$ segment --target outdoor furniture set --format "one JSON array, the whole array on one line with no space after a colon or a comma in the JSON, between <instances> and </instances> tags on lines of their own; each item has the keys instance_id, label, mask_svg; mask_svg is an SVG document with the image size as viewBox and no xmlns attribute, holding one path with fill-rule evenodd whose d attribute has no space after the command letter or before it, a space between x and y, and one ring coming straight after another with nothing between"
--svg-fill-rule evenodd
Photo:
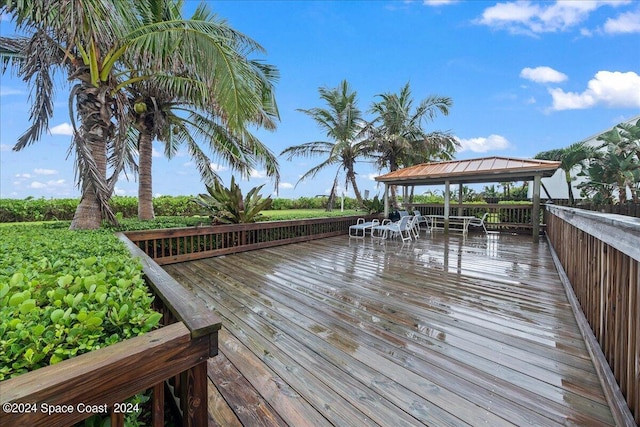
<instances>
[{"instance_id":1,"label":"outdoor furniture set","mask_svg":"<svg viewBox=\"0 0 640 427\"><path fill-rule=\"evenodd\" d=\"M355 238L364 238L368 233L372 238L385 240L389 238L400 237L403 242L418 238L422 228L429 232L444 228L445 217L442 215L422 215L419 211L415 210L412 215L405 211L400 211L400 220L393 222L389 219L385 219L380 222L377 218L367 222L364 218L359 218L356 224L349 227L349 236ZM456 224L462 226L459 228L452 228L449 230L460 230L465 236L468 232L469 226L482 227L486 235L487 231L484 222L489 213L485 213L481 219L474 216L449 216L449 225Z\"/></svg>"}]
</instances>

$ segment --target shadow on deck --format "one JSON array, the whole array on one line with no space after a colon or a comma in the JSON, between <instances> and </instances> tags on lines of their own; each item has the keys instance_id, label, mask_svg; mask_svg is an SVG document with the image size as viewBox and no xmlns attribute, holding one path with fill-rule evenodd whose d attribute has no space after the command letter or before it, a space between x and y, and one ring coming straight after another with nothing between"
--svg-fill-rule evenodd
<instances>
[{"instance_id":1,"label":"shadow on deck","mask_svg":"<svg viewBox=\"0 0 640 427\"><path fill-rule=\"evenodd\" d=\"M442 426L476 425L493 426L522 425L548 426L563 425L598 426L615 425L545 241L534 245L529 237L505 235L422 235L418 242L381 244L342 236L166 266L165 270L202 300L224 320L219 336L219 355L208 362L210 425L369 426Z\"/></svg>"}]
</instances>

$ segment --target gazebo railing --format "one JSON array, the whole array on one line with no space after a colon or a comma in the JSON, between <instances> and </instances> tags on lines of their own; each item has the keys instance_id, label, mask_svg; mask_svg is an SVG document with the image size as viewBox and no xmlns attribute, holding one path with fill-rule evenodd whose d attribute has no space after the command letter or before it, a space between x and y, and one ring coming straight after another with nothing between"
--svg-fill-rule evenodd
<instances>
[{"instance_id":1,"label":"gazebo railing","mask_svg":"<svg viewBox=\"0 0 640 427\"><path fill-rule=\"evenodd\" d=\"M533 204L477 204L469 203L460 205L452 203L450 206L450 215L460 215L482 217L485 212L490 213L484 223L488 230L499 231L531 232L532 226L532 218ZM410 204L406 203L405 208L412 210L417 209L424 215L444 215L444 205L436 203L432 204ZM543 214L540 214L539 224L543 227Z\"/></svg>"}]
</instances>

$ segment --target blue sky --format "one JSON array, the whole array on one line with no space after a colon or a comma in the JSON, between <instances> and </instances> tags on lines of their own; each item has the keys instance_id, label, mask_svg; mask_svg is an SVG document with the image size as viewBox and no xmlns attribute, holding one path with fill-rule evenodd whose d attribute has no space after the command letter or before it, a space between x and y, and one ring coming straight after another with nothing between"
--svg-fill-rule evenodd
<instances>
[{"instance_id":1,"label":"blue sky","mask_svg":"<svg viewBox=\"0 0 640 427\"><path fill-rule=\"evenodd\" d=\"M208 1L209 7L236 29L258 41L268 52L259 58L278 67L281 76L275 91L282 119L276 132L257 131L257 135L276 155L289 146L327 138L312 120L296 109L323 106L318 97L318 87L335 87L345 78L358 93L360 109L367 111L378 94L397 91L409 81L416 102L430 95L448 96L454 101L449 116L440 116L426 126L428 130L451 131L463 145L456 159L491 156L530 157L541 151L563 147L609 128L640 113L640 2L636 1L438 1ZM29 113L29 88L9 71L0 77L0 198L79 197L74 181L73 158L66 159L70 138L66 81L59 76L55 113L48 132L39 142L17 153L10 150L27 126ZM186 153L167 161L160 155L161 149L157 144L153 173L155 195L192 195L205 191L197 172ZM279 197L293 198L328 193L336 170L330 170L309 181L298 183L299 176L321 159L299 158L289 162L280 157L281 175ZM357 164L359 190L369 190L371 196L383 193L372 178L380 173L368 163ZM274 191L274 185L258 169L242 186L246 189L263 183L265 194ZM137 182L122 177L115 188L118 195L137 195ZM15 29L6 16L0 22L0 34L9 36ZM213 166L227 185L232 173L216 162ZM193 9L197 2L187 1L187 8Z\"/></svg>"}]
</instances>

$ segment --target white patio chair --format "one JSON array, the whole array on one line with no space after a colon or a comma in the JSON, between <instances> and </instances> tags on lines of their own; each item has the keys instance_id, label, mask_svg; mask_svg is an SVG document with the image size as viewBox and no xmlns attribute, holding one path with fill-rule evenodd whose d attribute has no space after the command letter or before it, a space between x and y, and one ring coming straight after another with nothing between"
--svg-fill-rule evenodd
<instances>
[{"instance_id":1,"label":"white patio chair","mask_svg":"<svg viewBox=\"0 0 640 427\"><path fill-rule=\"evenodd\" d=\"M413 238L418 239L419 237L420 229L418 217L419 216L413 215L410 220L408 225L411 232L411 234Z\"/></svg>"},{"instance_id":2,"label":"white patio chair","mask_svg":"<svg viewBox=\"0 0 640 427\"><path fill-rule=\"evenodd\" d=\"M482 227L484 230L485 234L487 234L487 230L485 225L484 222L485 221L487 217L489 212L485 212L483 216L481 218L477 218L471 219L468 225L471 226L478 227Z\"/></svg>"},{"instance_id":3,"label":"white patio chair","mask_svg":"<svg viewBox=\"0 0 640 427\"><path fill-rule=\"evenodd\" d=\"M430 230L429 221L427 217L421 214L422 213L418 210L414 210L413 212L415 217L417 218L417 224L418 232L420 232L423 225L428 233Z\"/></svg>"},{"instance_id":4,"label":"white patio chair","mask_svg":"<svg viewBox=\"0 0 640 427\"><path fill-rule=\"evenodd\" d=\"M367 230L371 231L373 227L379 225L379 219L373 219L372 221L366 222L364 218L358 218L357 223L349 227L349 237L358 238L363 238L366 236Z\"/></svg>"},{"instance_id":5,"label":"white patio chair","mask_svg":"<svg viewBox=\"0 0 640 427\"><path fill-rule=\"evenodd\" d=\"M371 235L372 239L378 238L379 239L386 239L387 237L387 227L393 222L389 219L385 217L380 224L371 228Z\"/></svg>"},{"instance_id":6,"label":"white patio chair","mask_svg":"<svg viewBox=\"0 0 640 427\"><path fill-rule=\"evenodd\" d=\"M412 240L412 226L411 222L414 216L403 216L400 221L386 225L385 238L391 237L400 236L403 242Z\"/></svg>"}]
</instances>

